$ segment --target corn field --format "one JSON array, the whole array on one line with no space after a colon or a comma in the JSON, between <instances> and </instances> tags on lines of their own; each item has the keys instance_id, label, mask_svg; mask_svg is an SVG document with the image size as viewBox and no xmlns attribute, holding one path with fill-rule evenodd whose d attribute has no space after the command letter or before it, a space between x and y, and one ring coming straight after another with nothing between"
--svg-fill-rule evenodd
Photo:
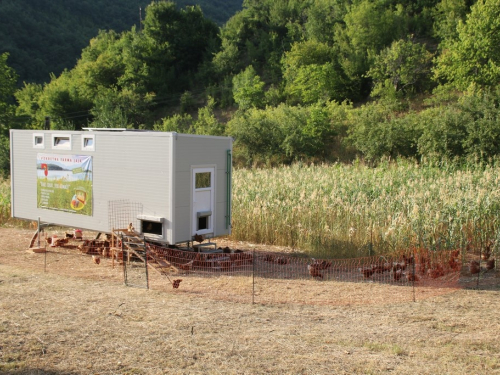
<instances>
[{"instance_id":1,"label":"corn field","mask_svg":"<svg viewBox=\"0 0 500 375\"><path fill-rule=\"evenodd\" d=\"M17 219L11 219L11 187L9 179L2 179L0 176L0 226L10 225L11 226L25 227L29 227L29 222Z\"/></svg>"},{"instance_id":2,"label":"corn field","mask_svg":"<svg viewBox=\"0 0 500 375\"><path fill-rule=\"evenodd\" d=\"M290 247L320 258L345 258L389 254L411 247L425 248L433 250L465 248L481 250L489 240L498 245L500 235L498 229L500 214L500 167L475 165L459 168L455 165L421 165L408 161L386 162L375 169L359 163L352 165L337 164L331 165L295 165L270 169L243 169L235 171L233 183L233 235L235 239Z\"/></svg>"},{"instance_id":3,"label":"corn field","mask_svg":"<svg viewBox=\"0 0 500 375\"><path fill-rule=\"evenodd\" d=\"M10 197L11 199L10 192L10 180L0 180L0 222L3 226L10 218Z\"/></svg>"}]
</instances>

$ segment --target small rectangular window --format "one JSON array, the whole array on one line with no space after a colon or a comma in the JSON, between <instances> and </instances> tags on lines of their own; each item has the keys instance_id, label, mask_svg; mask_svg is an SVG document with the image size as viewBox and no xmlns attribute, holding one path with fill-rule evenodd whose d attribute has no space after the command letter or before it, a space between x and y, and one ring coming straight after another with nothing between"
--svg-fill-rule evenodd
<instances>
[{"instance_id":1,"label":"small rectangular window","mask_svg":"<svg viewBox=\"0 0 500 375\"><path fill-rule=\"evenodd\" d=\"M33 147L36 148L44 148L44 135L42 134L34 134L33 137Z\"/></svg>"},{"instance_id":2,"label":"small rectangular window","mask_svg":"<svg viewBox=\"0 0 500 375\"><path fill-rule=\"evenodd\" d=\"M163 224L160 222L156 222L144 220L141 220L141 232L147 235L148 234L159 236L163 236Z\"/></svg>"},{"instance_id":3,"label":"small rectangular window","mask_svg":"<svg viewBox=\"0 0 500 375\"><path fill-rule=\"evenodd\" d=\"M195 189L210 188L211 186L211 172L202 172L200 173L196 173L195 176Z\"/></svg>"},{"instance_id":4,"label":"small rectangular window","mask_svg":"<svg viewBox=\"0 0 500 375\"><path fill-rule=\"evenodd\" d=\"M53 135L53 148L60 149L71 150L71 136L67 135L61 136L63 135Z\"/></svg>"},{"instance_id":5,"label":"small rectangular window","mask_svg":"<svg viewBox=\"0 0 500 375\"><path fill-rule=\"evenodd\" d=\"M69 137L56 137L55 140L54 145L57 146L65 146L69 145L70 140Z\"/></svg>"},{"instance_id":6,"label":"small rectangular window","mask_svg":"<svg viewBox=\"0 0 500 375\"><path fill-rule=\"evenodd\" d=\"M95 140L94 135L84 135L82 138L82 150L89 151L95 151Z\"/></svg>"}]
</instances>

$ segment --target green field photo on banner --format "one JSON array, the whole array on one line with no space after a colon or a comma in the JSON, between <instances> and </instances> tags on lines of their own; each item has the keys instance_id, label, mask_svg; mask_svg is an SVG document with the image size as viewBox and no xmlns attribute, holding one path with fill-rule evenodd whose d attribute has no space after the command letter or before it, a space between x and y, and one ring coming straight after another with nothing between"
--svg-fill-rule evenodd
<instances>
[{"instance_id":1,"label":"green field photo on banner","mask_svg":"<svg viewBox=\"0 0 500 375\"><path fill-rule=\"evenodd\" d=\"M92 216L92 157L83 155L69 155L43 154L39 153L37 156L37 207L76 213Z\"/></svg>"}]
</instances>

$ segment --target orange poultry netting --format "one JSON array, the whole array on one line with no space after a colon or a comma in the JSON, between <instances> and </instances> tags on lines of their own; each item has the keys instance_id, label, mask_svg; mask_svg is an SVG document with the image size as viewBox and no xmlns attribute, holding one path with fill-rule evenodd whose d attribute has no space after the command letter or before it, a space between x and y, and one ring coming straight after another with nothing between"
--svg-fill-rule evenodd
<instances>
[{"instance_id":1,"label":"orange poultry netting","mask_svg":"<svg viewBox=\"0 0 500 375\"><path fill-rule=\"evenodd\" d=\"M443 293L459 288L489 279L500 284L500 280L495 277L495 270L483 269L482 273L472 274L464 264L459 251L443 251L435 252L424 249L414 249L391 257L378 256L350 259L315 259L268 252L222 249L223 253L206 254L166 248L149 244L150 260L163 259L169 275L177 280L183 280L176 286L185 292L233 300L250 300L256 303L342 304L377 303L387 300L408 301Z\"/></svg>"},{"instance_id":2,"label":"orange poultry netting","mask_svg":"<svg viewBox=\"0 0 500 375\"><path fill-rule=\"evenodd\" d=\"M66 243L51 247L51 252L65 249L67 255L79 253L93 257L93 264L110 264L118 277L122 271L129 279L127 285L145 287L215 299L229 300L237 302L267 304L305 304L340 305L379 304L414 301L449 292L459 288L498 288L500 284L500 272L494 255L471 251L450 250L432 251L421 248L414 248L389 256L376 256L348 259L316 259L297 254L229 249L216 249L211 253L165 247L145 242L144 253L137 252L115 251L108 240L104 239L83 239L76 244Z\"/></svg>"}]
</instances>

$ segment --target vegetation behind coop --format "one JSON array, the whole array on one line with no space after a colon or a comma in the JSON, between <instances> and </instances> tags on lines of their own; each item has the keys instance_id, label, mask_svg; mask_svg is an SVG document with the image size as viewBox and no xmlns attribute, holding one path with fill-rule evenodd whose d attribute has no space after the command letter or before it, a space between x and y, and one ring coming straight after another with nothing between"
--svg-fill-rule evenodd
<instances>
[{"instance_id":1,"label":"vegetation behind coop","mask_svg":"<svg viewBox=\"0 0 500 375\"><path fill-rule=\"evenodd\" d=\"M162 132L95 129L84 131L51 131L10 130L11 153L12 217L33 220L108 233L120 226L133 225L135 230L154 240L171 244L190 241L194 235L217 236L230 234L231 212L231 171L232 138L226 137L204 136ZM110 210L120 207L112 202L126 202L133 204L134 209L111 215Z\"/></svg>"}]
</instances>

